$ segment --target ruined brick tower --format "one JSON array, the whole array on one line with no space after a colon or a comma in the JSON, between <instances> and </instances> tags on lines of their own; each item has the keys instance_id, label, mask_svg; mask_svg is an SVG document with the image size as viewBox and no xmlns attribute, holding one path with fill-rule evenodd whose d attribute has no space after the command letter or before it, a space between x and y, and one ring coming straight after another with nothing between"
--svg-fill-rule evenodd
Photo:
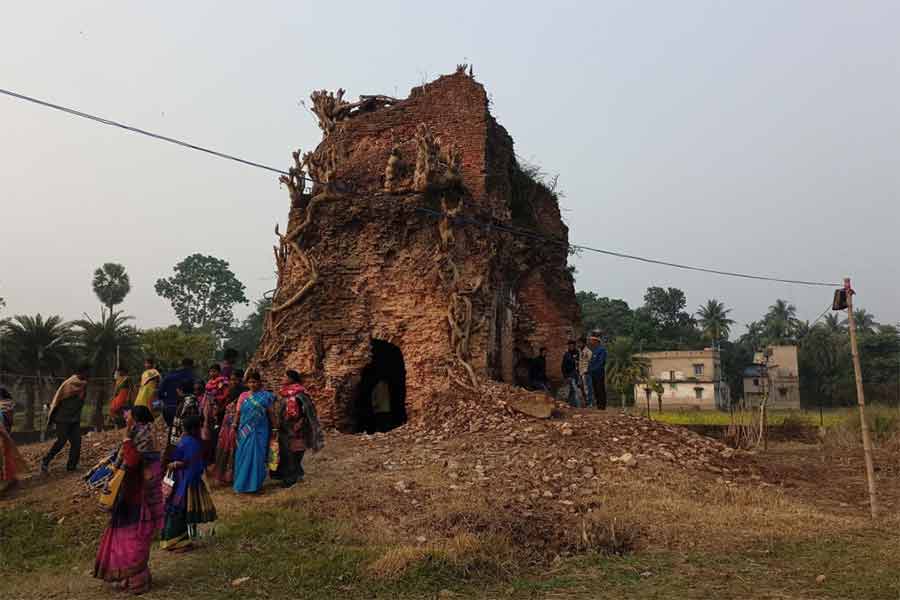
<instances>
[{"instance_id":1,"label":"ruined brick tower","mask_svg":"<svg viewBox=\"0 0 900 600\"><path fill-rule=\"evenodd\" d=\"M292 195L288 226L275 249L279 280L260 348L253 362L273 382L289 367L307 374L323 421L346 431L362 430L371 415L370 393L379 379L389 383L394 424L423 417L432 403L445 403L457 393L477 396L480 382L491 380L515 384L523 358L535 356L542 345L549 349L548 374L557 381L566 341L576 333L579 318L571 274L567 271L567 232L554 193L521 169L514 155L512 139L491 115L485 89L460 67L456 73L414 89L406 100L368 95L353 103L323 91L311 95L324 137L314 152L295 156L291 176L282 178ZM554 243L512 231L534 232Z\"/></svg>"}]
</instances>

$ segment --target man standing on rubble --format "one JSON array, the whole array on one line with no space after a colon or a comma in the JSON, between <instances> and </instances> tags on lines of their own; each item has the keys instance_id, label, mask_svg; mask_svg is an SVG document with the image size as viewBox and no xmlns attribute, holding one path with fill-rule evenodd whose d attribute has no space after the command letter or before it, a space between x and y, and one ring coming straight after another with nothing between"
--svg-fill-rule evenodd
<instances>
[{"instance_id":1,"label":"man standing on rubble","mask_svg":"<svg viewBox=\"0 0 900 600\"><path fill-rule=\"evenodd\" d=\"M594 403L593 398L593 392L589 367L592 356L592 349L588 346L586 337L582 336L580 339L580 348L578 364L578 370L582 385L583 395L586 407L593 407Z\"/></svg>"},{"instance_id":2,"label":"man standing on rubble","mask_svg":"<svg viewBox=\"0 0 900 600\"><path fill-rule=\"evenodd\" d=\"M589 365L589 373L595 402L598 410L606 410L605 366L607 355L607 350L602 346L601 332L595 330L591 334L588 340L592 353Z\"/></svg>"},{"instance_id":3,"label":"man standing on rubble","mask_svg":"<svg viewBox=\"0 0 900 600\"><path fill-rule=\"evenodd\" d=\"M576 344L575 340L568 340L568 348L562 359L561 371L569 386L568 401L571 406L578 408L582 407L580 390L581 386L581 378L579 374L579 354L576 348Z\"/></svg>"}]
</instances>

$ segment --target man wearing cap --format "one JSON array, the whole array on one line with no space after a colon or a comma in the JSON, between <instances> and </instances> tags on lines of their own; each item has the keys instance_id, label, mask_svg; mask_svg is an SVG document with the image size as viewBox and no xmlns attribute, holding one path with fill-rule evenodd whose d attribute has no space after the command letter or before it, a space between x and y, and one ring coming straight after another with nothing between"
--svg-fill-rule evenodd
<instances>
[{"instance_id":1,"label":"man wearing cap","mask_svg":"<svg viewBox=\"0 0 900 600\"><path fill-rule=\"evenodd\" d=\"M601 333L598 331L593 331L588 340L589 347L591 348L592 354L589 365L589 373L594 399L597 409L605 410L607 402L606 398L605 375L605 365L607 356L607 352L601 341Z\"/></svg>"}]
</instances>

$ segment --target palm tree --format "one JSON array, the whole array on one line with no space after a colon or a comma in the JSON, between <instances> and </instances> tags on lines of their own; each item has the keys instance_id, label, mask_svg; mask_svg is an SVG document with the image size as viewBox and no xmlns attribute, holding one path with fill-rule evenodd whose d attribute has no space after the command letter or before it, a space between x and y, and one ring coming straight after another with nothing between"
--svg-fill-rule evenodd
<instances>
[{"instance_id":1,"label":"palm tree","mask_svg":"<svg viewBox=\"0 0 900 600\"><path fill-rule=\"evenodd\" d=\"M863 308L855 309L853 314L856 328L858 334L862 335L874 333L879 325L876 321L874 315ZM841 325L846 327L848 323L848 319L844 319L841 323Z\"/></svg>"},{"instance_id":2,"label":"palm tree","mask_svg":"<svg viewBox=\"0 0 900 600\"><path fill-rule=\"evenodd\" d=\"M796 307L784 300L778 299L769 309L764 319L765 327L765 334L768 343L775 344L781 344L789 342L794 338L798 321L796 317Z\"/></svg>"},{"instance_id":3,"label":"palm tree","mask_svg":"<svg viewBox=\"0 0 900 600\"><path fill-rule=\"evenodd\" d=\"M626 336L618 336L607 348L607 361L606 365L607 379L619 396L622 408L624 408L626 396L633 390L635 384L639 382L647 365L646 360L636 355L633 340Z\"/></svg>"},{"instance_id":4,"label":"palm tree","mask_svg":"<svg viewBox=\"0 0 900 600\"><path fill-rule=\"evenodd\" d=\"M86 315L72 324L77 328L77 341L89 362L94 366L95 374L105 377L111 377L117 365L117 358L126 363L138 355L139 347L139 335L137 330L127 323L134 317L124 315L121 311L108 313L101 308L101 318L95 321ZM103 386L98 386L94 402L94 414L93 421L95 428L99 429L102 425L102 406L106 391Z\"/></svg>"},{"instance_id":5,"label":"palm tree","mask_svg":"<svg viewBox=\"0 0 900 600\"><path fill-rule=\"evenodd\" d=\"M94 273L93 282L93 289L98 298L108 310L112 314L114 306L121 303L130 291L130 282L129 277L123 265L116 263L106 263L101 267L96 269Z\"/></svg>"},{"instance_id":6,"label":"palm tree","mask_svg":"<svg viewBox=\"0 0 900 600\"><path fill-rule=\"evenodd\" d=\"M32 430L34 426L36 395L38 382L43 374L51 374L59 372L72 361L74 340L71 324L64 322L60 316L52 316L45 319L38 313L36 316L17 315L4 325L5 340L13 367L26 375L33 377L29 386L29 397L26 404L25 429Z\"/></svg>"},{"instance_id":7,"label":"palm tree","mask_svg":"<svg viewBox=\"0 0 900 600\"><path fill-rule=\"evenodd\" d=\"M724 303L714 299L709 299L705 305L700 307L696 314L703 333L706 336L716 345L723 339L727 339L730 334L730 328L735 322L733 319L727 318L732 309L726 309Z\"/></svg>"},{"instance_id":8,"label":"palm tree","mask_svg":"<svg viewBox=\"0 0 900 600\"><path fill-rule=\"evenodd\" d=\"M823 326L828 333L837 334L842 334L846 333L846 328L843 321L842 321L837 313L828 313L823 322Z\"/></svg>"}]
</instances>

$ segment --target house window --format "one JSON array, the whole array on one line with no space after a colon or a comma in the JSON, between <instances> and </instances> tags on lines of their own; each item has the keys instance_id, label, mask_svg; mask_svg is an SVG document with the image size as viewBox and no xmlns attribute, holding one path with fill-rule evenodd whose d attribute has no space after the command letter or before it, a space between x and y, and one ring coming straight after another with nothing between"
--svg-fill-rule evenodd
<instances>
[{"instance_id":1,"label":"house window","mask_svg":"<svg viewBox=\"0 0 900 600\"><path fill-rule=\"evenodd\" d=\"M704 364L700 363L693 365L694 375L695 377L699 377L703 375L704 373Z\"/></svg>"},{"instance_id":2,"label":"house window","mask_svg":"<svg viewBox=\"0 0 900 600\"><path fill-rule=\"evenodd\" d=\"M759 380L758 378L754 378L753 381L753 386L758 387L759 385Z\"/></svg>"},{"instance_id":3,"label":"house window","mask_svg":"<svg viewBox=\"0 0 900 600\"><path fill-rule=\"evenodd\" d=\"M703 394L704 388L699 387L695 387L697 388L694 388L696 397L699 400L703 398Z\"/></svg>"}]
</instances>

